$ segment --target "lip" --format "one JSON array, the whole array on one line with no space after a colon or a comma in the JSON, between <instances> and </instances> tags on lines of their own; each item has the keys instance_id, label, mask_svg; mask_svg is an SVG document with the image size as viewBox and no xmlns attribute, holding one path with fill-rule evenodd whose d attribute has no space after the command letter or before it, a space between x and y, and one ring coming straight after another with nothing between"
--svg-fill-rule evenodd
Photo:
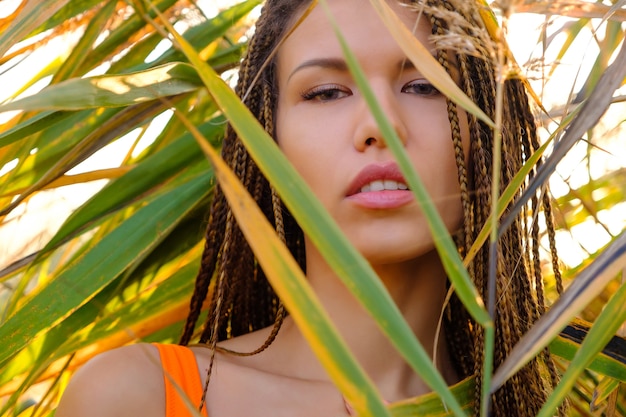
<instances>
[{"instance_id":1,"label":"lip","mask_svg":"<svg viewBox=\"0 0 626 417\"><path fill-rule=\"evenodd\" d=\"M350 183L346 196L349 200L365 208L374 209L388 209L401 207L413 201L413 193L409 190L390 190L371 192L360 192L361 188L367 184L377 180L391 180L407 184L398 166L394 161L382 164L371 164L362 169Z\"/></svg>"}]
</instances>

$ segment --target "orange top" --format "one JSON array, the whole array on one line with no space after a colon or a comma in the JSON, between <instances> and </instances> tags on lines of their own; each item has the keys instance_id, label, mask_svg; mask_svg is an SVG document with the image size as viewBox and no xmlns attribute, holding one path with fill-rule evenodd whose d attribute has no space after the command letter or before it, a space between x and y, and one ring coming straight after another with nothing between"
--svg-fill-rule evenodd
<instances>
[{"instance_id":1,"label":"orange top","mask_svg":"<svg viewBox=\"0 0 626 417\"><path fill-rule=\"evenodd\" d=\"M184 393L191 402L197 411L202 397L203 389L195 356L188 347L168 344L155 344L160 355L164 376L166 408L166 417L194 417L190 411L185 399L181 396L180 391ZM202 411L202 415L208 417L206 406L203 405Z\"/></svg>"}]
</instances>

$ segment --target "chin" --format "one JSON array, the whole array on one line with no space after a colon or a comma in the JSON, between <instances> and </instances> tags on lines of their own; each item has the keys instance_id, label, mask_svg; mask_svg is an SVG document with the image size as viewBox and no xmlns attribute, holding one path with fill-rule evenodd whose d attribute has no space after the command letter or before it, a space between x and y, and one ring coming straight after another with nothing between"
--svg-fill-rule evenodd
<instances>
[{"instance_id":1,"label":"chin","mask_svg":"<svg viewBox=\"0 0 626 417\"><path fill-rule=\"evenodd\" d=\"M430 240L426 242L422 240L420 245L396 245L381 245L376 245L376 248L357 248L364 257L372 266L381 265L401 264L403 263L419 261L422 256L432 253L434 250L434 244Z\"/></svg>"}]
</instances>

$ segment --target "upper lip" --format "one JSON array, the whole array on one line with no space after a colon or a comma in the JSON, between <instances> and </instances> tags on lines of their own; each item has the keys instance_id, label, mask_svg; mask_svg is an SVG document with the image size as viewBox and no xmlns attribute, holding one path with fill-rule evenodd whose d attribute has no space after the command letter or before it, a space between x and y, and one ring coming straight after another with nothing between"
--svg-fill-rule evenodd
<instances>
[{"instance_id":1,"label":"upper lip","mask_svg":"<svg viewBox=\"0 0 626 417\"><path fill-rule=\"evenodd\" d=\"M347 196L350 196L359 193L362 187L376 180L392 180L401 183L406 184L406 181L399 168L395 162L388 162L381 164L372 164L368 165L361 170L351 182L348 189Z\"/></svg>"}]
</instances>

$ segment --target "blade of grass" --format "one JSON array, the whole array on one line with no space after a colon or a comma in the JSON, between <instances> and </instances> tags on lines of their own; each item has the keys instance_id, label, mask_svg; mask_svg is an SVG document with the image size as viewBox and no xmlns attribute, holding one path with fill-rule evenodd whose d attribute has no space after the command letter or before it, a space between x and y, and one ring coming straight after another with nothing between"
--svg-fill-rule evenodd
<instances>
[{"instance_id":1,"label":"blade of grass","mask_svg":"<svg viewBox=\"0 0 626 417\"><path fill-rule=\"evenodd\" d=\"M552 137L538 149L532 155L515 176L498 199L495 214L497 218L501 217L509 203L514 199L525 181L529 173L536 165L551 142ZM486 221L463 260L463 264L467 267L471 262L489 236L494 214L493 211L489 216Z\"/></svg>"},{"instance_id":2,"label":"blade of grass","mask_svg":"<svg viewBox=\"0 0 626 417\"><path fill-rule=\"evenodd\" d=\"M70 19L74 18L88 11L95 6L104 1L102 0L71 0L63 7L51 16L48 16L48 19L31 34L34 35L59 26ZM115 3L115 0L106 0Z\"/></svg>"},{"instance_id":3,"label":"blade of grass","mask_svg":"<svg viewBox=\"0 0 626 417\"><path fill-rule=\"evenodd\" d=\"M623 355L620 360L616 359L616 353L605 348L602 352L600 352L586 368L597 373L617 380L622 382L626 382L626 359ZM577 353L583 340L578 337L573 337L570 333L574 332L581 333L575 326L577 321L575 319L574 326L570 325L556 338L550 343L549 348L552 355L557 356L571 362ZM584 337L588 334L588 330L591 326L585 328Z\"/></svg>"},{"instance_id":4,"label":"blade of grass","mask_svg":"<svg viewBox=\"0 0 626 417\"><path fill-rule=\"evenodd\" d=\"M213 18L189 29L183 35L186 40L198 50L202 50L215 41L226 34L227 30L232 26L234 21L239 21L257 6L262 3L262 0L248 0L237 4L221 12ZM173 47L161 55L155 62L158 63L165 63L184 59L184 55Z\"/></svg>"},{"instance_id":5,"label":"blade of grass","mask_svg":"<svg viewBox=\"0 0 626 417\"><path fill-rule=\"evenodd\" d=\"M393 11L385 0L370 0L376 11L389 30L391 34L410 60L420 72L426 78L441 92L468 112L484 122L489 126L495 127L494 122L464 93L441 66L428 50L420 43Z\"/></svg>"},{"instance_id":6,"label":"blade of grass","mask_svg":"<svg viewBox=\"0 0 626 417\"><path fill-rule=\"evenodd\" d=\"M491 321L485 310L481 299L460 259L456 246L430 198L426 189L407 156L400 139L378 103L375 95L368 83L365 75L361 69L356 58L350 50L332 16L328 14L337 35L349 68L361 92L364 96L376 120L380 127L387 144L391 150L410 188L414 193L426 218L443 265L460 298L474 319L482 325L489 326ZM326 2L322 0L321 4L325 6ZM398 24L403 25L400 21Z\"/></svg>"},{"instance_id":7,"label":"blade of grass","mask_svg":"<svg viewBox=\"0 0 626 417\"><path fill-rule=\"evenodd\" d=\"M191 134L185 134L178 140L170 144L144 160L131 171L119 179L106 185L99 193L95 195L71 215L42 251L44 253L58 246L79 231L84 231L85 227L95 222L103 216L121 208L132 202L134 196L142 195L153 187L165 182L172 176L195 161L199 156L197 146ZM222 118L212 120L200 127L201 133L210 139L212 144L216 144L218 134L223 132L223 127L217 122Z\"/></svg>"},{"instance_id":8,"label":"blade of grass","mask_svg":"<svg viewBox=\"0 0 626 417\"><path fill-rule=\"evenodd\" d=\"M493 322L485 310L481 298L473 284L458 254L456 246L452 240L427 191L421 180L415 171L394 128L385 115L383 110L378 104L376 97L369 84L354 55L351 51L329 9L326 0L321 0L321 4L325 7L327 15L335 31L350 71L373 114L381 130L388 146L391 150L410 188L413 192L427 220L437 250L445 270L460 299L473 317L485 328L486 352L492 350L489 346L493 346ZM431 387L438 392L445 389L446 385L439 372L424 378ZM387 14L397 18L387 4L383 2L379 14ZM484 391L488 391L490 377L483 376ZM394 23L393 19L384 22L389 29ZM401 39L395 39L399 42L421 44L418 42L411 42ZM486 366L486 375L491 375L490 367ZM405 27L403 23L399 21L394 24ZM487 365L491 362L486 360Z\"/></svg>"},{"instance_id":9,"label":"blade of grass","mask_svg":"<svg viewBox=\"0 0 626 417\"><path fill-rule=\"evenodd\" d=\"M81 64L88 54L100 34L105 31L105 26L115 10L116 6L116 1L110 1L109 3L105 3L97 12L94 18L90 20L84 32L79 41L72 49L72 51L61 67L54 75L50 84L55 84L72 77L77 69L81 68Z\"/></svg>"},{"instance_id":10,"label":"blade of grass","mask_svg":"<svg viewBox=\"0 0 626 417\"><path fill-rule=\"evenodd\" d=\"M162 282L152 285L136 297L123 297L122 301L118 303L110 291L104 291L48 332L44 341L35 340L34 344L41 343L42 348L30 352L22 351L0 372L0 396L15 392L24 374L28 373L41 362L49 359L56 362L69 355L76 355L72 370L99 353L125 344L154 332L161 328L184 319L188 309L188 300L192 293L194 280L198 267L197 259L187 264L179 266L174 270L168 269L169 274ZM53 377L58 371L58 366L51 366L41 378L45 380Z\"/></svg>"},{"instance_id":11,"label":"blade of grass","mask_svg":"<svg viewBox=\"0 0 626 417\"><path fill-rule=\"evenodd\" d=\"M46 78L53 75L63 63L63 55L58 55L52 59L44 65L39 66L39 71L31 77L25 82L21 83L20 87L11 94L3 103L8 102L23 94L31 88L35 86L36 84L44 82L45 83Z\"/></svg>"},{"instance_id":12,"label":"blade of grass","mask_svg":"<svg viewBox=\"0 0 626 417\"><path fill-rule=\"evenodd\" d=\"M69 151L75 147L85 137L92 133L117 114L122 111L118 108L108 108L106 109L89 109L67 113L67 118L59 123L51 123L48 127L42 126L41 130L32 135L23 137L19 143L13 143L0 150L2 157L5 162L15 159L19 161L18 165L12 170L3 176L3 181L0 182L0 195L10 195L13 190L29 187ZM36 148L35 154L30 153Z\"/></svg>"},{"instance_id":13,"label":"blade of grass","mask_svg":"<svg viewBox=\"0 0 626 417\"><path fill-rule=\"evenodd\" d=\"M20 41L36 28L47 20L56 12L69 2L69 0L28 0L26 6L22 9L17 18L9 27L0 34L0 57L4 55L10 47Z\"/></svg>"},{"instance_id":14,"label":"blade of grass","mask_svg":"<svg viewBox=\"0 0 626 417\"><path fill-rule=\"evenodd\" d=\"M0 340L4 341L0 351L0 369L11 358L20 352L34 338L43 331L50 329L78 308L86 303L103 288L132 265L144 258L152 248L165 238L177 223L197 202L210 186L210 178L204 175L198 177L161 196L142 208L93 247L83 254L43 288L23 303L17 312L0 325Z\"/></svg>"},{"instance_id":15,"label":"blade of grass","mask_svg":"<svg viewBox=\"0 0 626 417\"><path fill-rule=\"evenodd\" d=\"M589 96L606 70L615 51L624 38L624 34L621 23L614 21L609 21L605 23L602 21L597 25L597 29L591 29L599 51L588 75L584 83L573 99L573 102L579 102ZM596 35L601 26L605 26L604 38L601 41Z\"/></svg>"},{"instance_id":16,"label":"blade of grass","mask_svg":"<svg viewBox=\"0 0 626 417\"><path fill-rule=\"evenodd\" d=\"M21 194L15 198L7 207L0 209L0 216L9 213L31 195L61 176L113 140L129 130L148 116L162 111L162 102L151 101L127 107L112 117L90 133L71 149L63 153L60 160L53 161L53 165L38 178Z\"/></svg>"},{"instance_id":17,"label":"blade of grass","mask_svg":"<svg viewBox=\"0 0 626 417\"><path fill-rule=\"evenodd\" d=\"M434 392L420 396L392 403L389 407L393 417L435 416L440 417L452 416L453 414ZM450 387L452 392L462 405L464 411L470 414L473 412L474 406L475 391L476 387L474 378L470 377Z\"/></svg>"},{"instance_id":18,"label":"blade of grass","mask_svg":"<svg viewBox=\"0 0 626 417\"><path fill-rule=\"evenodd\" d=\"M498 200L496 214L499 219L502 216L508 205L515 197L528 176L531 170L538 164L549 145L553 141L560 129L551 134L544 144L533 153L514 177L504 191ZM468 251L463 261L464 265L468 266L471 262L489 236L493 213L491 213L485 222L477 237ZM561 128L566 127L580 110L580 106L573 112L568 114L561 124Z\"/></svg>"},{"instance_id":19,"label":"blade of grass","mask_svg":"<svg viewBox=\"0 0 626 417\"><path fill-rule=\"evenodd\" d=\"M577 37L580 33L583 28L589 23L589 19L581 19L573 22L569 22L562 28L564 33L566 34L566 40L563 42L561 47L555 58L553 63L550 67L547 77L548 79L551 77L558 66L558 64L569 50L570 47L574 42ZM549 46L549 43L545 46Z\"/></svg>"},{"instance_id":20,"label":"blade of grass","mask_svg":"<svg viewBox=\"0 0 626 417\"><path fill-rule=\"evenodd\" d=\"M198 89L200 84L195 72L189 65L181 63L170 63L144 71L120 75L109 75L72 79L47 87L37 94L5 104L0 107L0 112L16 110L38 111L43 110L81 110L89 108L110 107L118 107L150 101L161 97L181 94Z\"/></svg>"},{"instance_id":21,"label":"blade of grass","mask_svg":"<svg viewBox=\"0 0 626 417\"><path fill-rule=\"evenodd\" d=\"M481 415L487 415L488 411L490 378L491 378L494 335L493 323L459 256L457 249L418 175L413 168L393 127L388 121L358 64L341 34L337 25L327 11L341 45L343 52L351 72L377 121L388 145L397 161L426 218L438 252L447 274L460 299L476 321L484 327L485 335L485 357L482 384L483 397L481 411ZM398 44L420 72L444 94L469 112L489 125L498 129L496 124L477 107L461 90L434 58L406 27L384 0L370 0L373 6ZM496 236L496 228L492 225L493 231L492 235ZM490 298L496 291L489 290ZM496 148L494 155L500 155ZM498 200L494 197L494 204Z\"/></svg>"},{"instance_id":22,"label":"blade of grass","mask_svg":"<svg viewBox=\"0 0 626 417\"><path fill-rule=\"evenodd\" d=\"M53 125L61 122L67 119L73 113L64 111L58 112L43 112L32 117L24 121L10 129L0 133L0 148L23 139L44 129L48 128Z\"/></svg>"},{"instance_id":23,"label":"blade of grass","mask_svg":"<svg viewBox=\"0 0 626 417\"><path fill-rule=\"evenodd\" d=\"M44 186L42 190L52 189L70 185L82 184L100 180L110 180L118 178L129 172L134 166L121 166L123 167L101 169L72 175L64 175ZM20 194L26 191L28 189L25 188L21 189L17 189L15 194ZM0 197L8 197L5 195L0 195Z\"/></svg>"},{"instance_id":24,"label":"blade of grass","mask_svg":"<svg viewBox=\"0 0 626 417\"><path fill-rule=\"evenodd\" d=\"M551 0L550 1L542 0L543 1L523 2L516 4L516 13L531 13L549 15L557 15L566 16L572 18L599 18L619 21L622 22L626 21L626 12L623 8L624 1L617 1L611 6L606 5L599 3L594 3L583 1L565 1L561 0L557 1Z\"/></svg>"},{"instance_id":25,"label":"blade of grass","mask_svg":"<svg viewBox=\"0 0 626 417\"><path fill-rule=\"evenodd\" d=\"M626 42L624 42L614 61L604 73L595 88L581 106L577 116L568 127L564 135L554 147L552 154L547 158L535 177L511 209L510 214L502 219L500 230L505 230L510 226L521 209L536 192L549 178L565 155L580 139L589 129L596 125L611 103L613 94L622 84L626 76Z\"/></svg>"},{"instance_id":26,"label":"blade of grass","mask_svg":"<svg viewBox=\"0 0 626 417\"><path fill-rule=\"evenodd\" d=\"M321 304L296 261L276 233L264 215L239 180L213 148L206 143L193 124L177 111L176 115L183 121L211 162L215 170L216 176L243 233L249 243L271 284L329 374L359 415L368 416L390 416L383 401L373 384L351 354Z\"/></svg>"},{"instance_id":27,"label":"blade of grass","mask_svg":"<svg viewBox=\"0 0 626 417\"><path fill-rule=\"evenodd\" d=\"M574 386L580 374L593 359L596 354L602 349L615 333L626 319L626 285L622 284L606 305L596 320L573 360L570 363L560 382L548 398L539 413L537 417L547 417L552 416L557 408Z\"/></svg>"},{"instance_id":28,"label":"blade of grass","mask_svg":"<svg viewBox=\"0 0 626 417\"><path fill-rule=\"evenodd\" d=\"M146 22L138 13L133 13L127 18L100 43L92 51L85 59L82 64L83 72L88 71L98 66L104 61L108 61L109 57L125 48L129 39L133 39L139 33L146 31L151 32L150 28L146 28ZM178 0L156 0L151 3L159 10L164 12L173 6ZM149 12L153 17L154 15L150 10Z\"/></svg>"},{"instance_id":29,"label":"blade of grass","mask_svg":"<svg viewBox=\"0 0 626 417\"><path fill-rule=\"evenodd\" d=\"M603 377L598 384L594 390L590 407L590 411L597 411L600 407L602 402L604 402L614 391L619 389L620 381L609 377Z\"/></svg>"},{"instance_id":30,"label":"blade of grass","mask_svg":"<svg viewBox=\"0 0 626 417\"><path fill-rule=\"evenodd\" d=\"M498 202L500 198L500 188L502 141L502 130L504 91L504 85L506 78L505 70L504 37L504 30L500 30L496 39L498 45L497 52L498 64L496 70L495 125L493 134L491 203L490 216L491 220L490 229L490 234L487 301L487 311L492 320L495 320L496 312L497 271L498 249ZM491 400L490 392L493 369L495 330L491 327L485 329L483 368L483 375L481 391L481 416L486 417L490 414ZM503 21L503 26L506 25L506 15Z\"/></svg>"}]
</instances>

